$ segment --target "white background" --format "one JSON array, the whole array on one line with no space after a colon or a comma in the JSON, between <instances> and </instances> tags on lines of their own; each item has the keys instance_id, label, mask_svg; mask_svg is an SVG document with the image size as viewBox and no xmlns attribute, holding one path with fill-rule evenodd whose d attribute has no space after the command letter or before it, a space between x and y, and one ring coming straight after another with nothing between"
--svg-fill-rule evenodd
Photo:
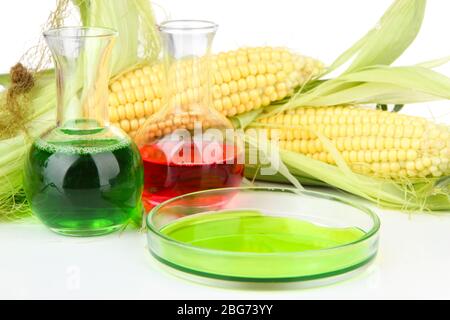
<instances>
[{"instance_id":1,"label":"white background","mask_svg":"<svg viewBox=\"0 0 450 320\"><path fill-rule=\"evenodd\" d=\"M180 280L164 272L146 253L144 236L131 232L99 239L87 240L65 239L49 233L42 226L31 223L0 225L0 298L251 298L450 298L450 231L450 218L424 215L412 216L397 212L388 212L377 209L383 224L380 255L375 264L364 274L352 280L329 287L302 291L232 291L201 286ZM391 0L244 0L159 0L159 4L174 18L205 19L217 21L221 27L215 42L215 51L232 49L241 46L260 45L285 46L330 63L372 27L390 4ZM54 4L54 0L16 0L0 2L0 72L7 72L27 48L35 43L41 28ZM450 55L450 18L450 0L429 0L424 24L417 40L398 61L398 65L411 64ZM449 101L407 106L404 112L436 119L440 122L450 124ZM70 289L68 282L78 267L81 273L80 287ZM438 70L450 76L450 64ZM159 17L163 16L162 11L157 9Z\"/></svg>"}]
</instances>

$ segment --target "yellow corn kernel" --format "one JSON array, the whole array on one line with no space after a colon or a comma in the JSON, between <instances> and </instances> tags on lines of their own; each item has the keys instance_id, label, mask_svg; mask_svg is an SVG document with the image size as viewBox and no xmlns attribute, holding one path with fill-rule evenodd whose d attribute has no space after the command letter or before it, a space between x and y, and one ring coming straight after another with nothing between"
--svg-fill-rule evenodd
<instances>
[{"instance_id":1,"label":"yellow corn kernel","mask_svg":"<svg viewBox=\"0 0 450 320\"><path fill-rule=\"evenodd\" d=\"M259 125L268 126L276 124L281 131L279 136L291 141L296 146L294 151L331 164L336 164L330 152L321 142L320 138L315 137L314 132L319 132L326 136L353 170L362 174L370 174L385 178L400 179L422 177L439 177L450 174L450 130L445 126L439 126L420 118L381 111L347 106L343 107L301 107L297 109L286 111L277 116L258 120ZM283 145L291 145L287 141Z\"/></svg>"}]
</instances>

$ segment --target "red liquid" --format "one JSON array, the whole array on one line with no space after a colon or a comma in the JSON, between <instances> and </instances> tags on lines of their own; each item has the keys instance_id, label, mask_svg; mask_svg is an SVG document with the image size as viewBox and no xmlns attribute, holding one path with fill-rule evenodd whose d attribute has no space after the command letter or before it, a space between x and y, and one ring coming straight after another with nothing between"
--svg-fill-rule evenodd
<instances>
[{"instance_id":1,"label":"red liquid","mask_svg":"<svg viewBox=\"0 0 450 320\"><path fill-rule=\"evenodd\" d=\"M143 197L148 207L151 207L172 198L189 193L211 189L233 187L239 186L243 178L244 164L238 163L238 154L234 145L214 144L205 142L201 143L171 142L160 142L145 146L140 149L144 164L144 192ZM203 199L201 205L215 204L225 199Z\"/></svg>"}]
</instances>

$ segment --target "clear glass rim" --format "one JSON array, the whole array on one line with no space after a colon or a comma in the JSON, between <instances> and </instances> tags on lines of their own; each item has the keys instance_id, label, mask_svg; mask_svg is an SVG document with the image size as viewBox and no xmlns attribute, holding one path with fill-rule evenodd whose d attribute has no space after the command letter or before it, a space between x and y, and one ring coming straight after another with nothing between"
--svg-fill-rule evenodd
<instances>
[{"instance_id":1,"label":"clear glass rim","mask_svg":"<svg viewBox=\"0 0 450 320\"><path fill-rule=\"evenodd\" d=\"M370 209L362 205L353 203L344 198L323 192L309 191L292 188L270 187L239 187L235 188L227 188L207 190L188 194L173 198L158 205L151 209L146 219L146 223L148 230L164 240L176 245L190 250L194 250L211 254L218 254L234 256L244 256L255 255L260 256L301 255L314 253L327 252L353 246L369 239L378 234L381 224L379 217ZM317 198L323 198L330 201L339 202L354 208L367 215L371 220L373 224L372 228L360 238L352 242L343 245L317 250L293 252L267 253L237 252L207 249L187 244L173 239L161 233L155 228L151 222L153 216L157 214L160 209L165 206L181 199L192 196L201 196L209 193L224 191L232 192L235 191L263 191L287 193L301 195L301 194Z\"/></svg>"},{"instance_id":2,"label":"clear glass rim","mask_svg":"<svg viewBox=\"0 0 450 320\"><path fill-rule=\"evenodd\" d=\"M45 38L57 38L68 39L91 38L113 38L118 36L118 32L115 30L110 28L96 27L72 27L63 27L50 29L44 32L43 34Z\"/></svg>"},{"instance_id":3,"label":"clear glass rim","mask_svg":"<svg viewBox=\"0 0 450 320\"><path fill-rule=\"evenodd\" d=\"M193 20L183 19L181 20L168 20L164 21L158 25L159 31L163 32L174 33L191 32L195 31L208 32L216 32L219 26L215 23L211 21L205 20Z\"/></svg>"}]
</instances>

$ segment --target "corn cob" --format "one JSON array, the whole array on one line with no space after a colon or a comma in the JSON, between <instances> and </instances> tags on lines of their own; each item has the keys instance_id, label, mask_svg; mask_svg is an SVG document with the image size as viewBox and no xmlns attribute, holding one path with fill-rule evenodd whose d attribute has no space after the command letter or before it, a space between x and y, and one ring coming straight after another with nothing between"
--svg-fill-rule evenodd
<instances>
[{"instance_id":1,"label":"corn cob","mask_svg":"<svg viewBox=\"0 0 450 320\"><path fill-rule=\"evenodd\" d=\"M353 171L364 174L385 178L404 179L427 177L442 177L450 174L450 127L438 125L421 118L383 111L347 106L317 108L316 107L300 108L274 116L258 120L255 129L264 131L268 138L279 140L279 147L285 150L300 153L317 160L336 165L335 159L324 144L324 137L328 139Z\"/></svg>"},{"instance_id":2,"label":"corn cob","mask_svg":"<svg viewBox=\"0 0 450 320\"><path fill-rule=\"evenodd\" d=\"M283 99L292 94L295 88L304 84L313 77L317 76L323 71L323 64L311 58L295 54L286 49L269 48L245 48L212 56L210 60L211 71L211 93L213 106L224 115L229 117L266 106L275 101ZM113 81L110 86L110 95L109 102L111 123L120 126L123 130L132 135L140 128L147 119L162 107L164 75L164 67L161 63L151 66L145 66L134 70ZM195 79L188 81L190 69L187 61L186 70L186 83L180 86L179 98L180 102L188 102L196 93Z\"/></svg>"}]
</instances>

